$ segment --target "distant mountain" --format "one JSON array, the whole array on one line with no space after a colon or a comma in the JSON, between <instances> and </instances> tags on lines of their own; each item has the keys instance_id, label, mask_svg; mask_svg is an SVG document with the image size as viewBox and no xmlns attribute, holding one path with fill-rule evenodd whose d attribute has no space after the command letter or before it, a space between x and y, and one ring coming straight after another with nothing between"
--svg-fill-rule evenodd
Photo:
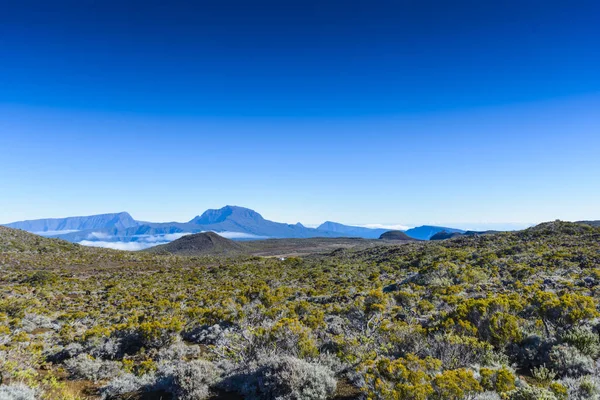
<instances>
[{"instance_id":1,"label":"distant mountain","mask_svg":"<svg viewBox=\"0 0 600 400\"><path fill-rule=\"evenodd\" d=\"M316 228L318 231L332 233L337 233L341 236L360 237L369 239L373 239L377 238L388 230L384 229L375 229L360 227L351 226L345 225L338 223L327 221Z\"/></svg>"},{"instance_id":2,"label":"distant mountain","mask_svg":"<svg viewBox=\"0 0 600 400\"><path fill-rule=\"evenodd\" d=\"M105 214L86 217L73 217L58 219L44 219L11 223L6 225L51 237L55 237L77 243L104 245L110 248L110 242L139 243L138 249L166 243L186 235L212 231L236 240L252 240L272 238L287 238L346 237L377 238L384 230L355 227L329 222L316 229L306 227L299 223L295 224L278 223L264 219L259 213L250 209L236 206L226 206L220 209L211 209L187 222L175 222L159 223L136 221L127 213Z\"/></svg>"},{"instance_id":3,"label":"distant mountain","mask_svg":"<svg viewBox=\"0 0 600 400\"><path fill-rule=\"evenodd\" d=\"M186 235L172 242L150 248L146 251L157 253L168 253L182 255L232 255L241 254L243 250L242 245L232 240L227 239L212 232L205 232L196 234Z\"/></svg>"},{"instance_id":4,"label":"distant mountain","mask_svg":"<svg viewBox=\"0 0 600 400\"><path fill-rule=\"evenodd\" d=\"M425 226L421 226L409 229L404 233L413 238L423 240L430 240L430 238L439 232L444 231L451 233L456 233L454 232L463 233L466 231L452 228L435 226L423 225Z\"/></svg>"},{"instance_id":5,"label":"distant mountain","mask_svg":"<svg viewBox=\"0 0 600 400\"><path fill-rule=\"evenodd\" d=\"M253 210L247 208L235 206L226 206L220 209L212 209L206 210L203 214L192 219L189 223L201 225L209 225L222 223L228 220L234 220L240 223L260 223L266 220L261 215Z\"/></svg>"},{"instance_id":6,"label":"distant mountain","mask_svg":"<svg viewBox=\"0 0 600 400\"><path fill-rule=\"evenodd\" d=\"M238 232L253 236L256 238L305 238L319 236L325 236L330 237L334 234L330 232L325 232L321 233L311 228L307 228L300 224L288 224L275 222L264 219L259 213L247 208L235 206L226 206L217 210L213 209L205 211L202 215L196 217L188 223L192 229L199 227L204 231L227 232Z\"/></svg>"},{"instance_id":7,"label":"distant mountain","mask_svg":"<svg viewBox=\"0 0 600 400\"><path fill-rule=\"evenodd\" d=\"M138 222L133 219L126 211L121 213L105 214L87 216L60 218L29 220L7 224L7 227L24 230L29 232L40 233L48 232L52 233L64 231L71 231L94 230L111 228L122 229L126 229L132 227L137 226Z\"/></svg>"},{"instance_id":8,"label":"distant mountain","mask_svg":"<svg viewBox=\"0 0 600 400\"><path fill-rule=\"evenodd\" d=\"M379 239L383 240L396 241L402 240L403 241L413 241L417 240L407 235L405 232L397 230L392 230L394 231L387 231L380 235Z\"/></svg>"}]
</instances>

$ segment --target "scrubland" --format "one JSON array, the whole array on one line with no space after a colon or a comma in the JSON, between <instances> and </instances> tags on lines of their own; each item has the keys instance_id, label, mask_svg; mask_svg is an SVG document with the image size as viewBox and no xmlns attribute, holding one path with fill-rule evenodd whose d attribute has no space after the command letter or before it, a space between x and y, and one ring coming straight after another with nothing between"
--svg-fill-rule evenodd
<instances>
[{"instance_id":1,"label":"scrubland","mask_svg":"<svg viewBox=\"0 0 600 400\"><path fill-rule=\"evenodd\" d=\"M242 256L234 258L172 256L85 248L6 229L0 230L0 399L263 399L522 399L600 399L600 315L598 309L600 281L600 228L556 221L522 231L355 250L341 249L328 254L284 259Z\"/></svg>"}]
</instances>

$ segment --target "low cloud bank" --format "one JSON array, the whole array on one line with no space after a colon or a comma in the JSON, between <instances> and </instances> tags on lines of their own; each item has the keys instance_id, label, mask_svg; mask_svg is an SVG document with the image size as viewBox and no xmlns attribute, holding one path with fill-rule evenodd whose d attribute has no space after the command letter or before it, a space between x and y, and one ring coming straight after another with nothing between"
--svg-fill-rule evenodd
<instances>
[{"instance_id":1,"label":"low cloud bank","mask_svg":"<svg viewBox=\"0 0 600 400\"><path fill-rule=\"evenodd\" d=\"M31 232L33 233L42 236L53 236L67 234L71 233L78 232L78 230L48 230L50 231L45 231Z\"/></svg>"},{"instance_id":2,"label":"low cloud bank","mask_svg":"<svg viewBox=\"0 0 600 400\"><path fill-rule=\"evenodd\" d=\"M399 230L404 231L409 229L413 227L399 224L363 224L361 225L354 225L356 226L373 229L382 229L395 230Z\"/></svg>"},{"instance_id":3,"label":"low cloud bank","mask_svg":"<svg viewBox=\"0 0 600 400\"><path fill-rule=\"evenodd\" d=\"M90 240L106 240L111 238L111 235L105 233L99 232L93 232L89 234L87 238Z\"/></svg>"},{"instance_id":4,"label":"low cloud bank","mask_svg":"<svg viewBox=\"0 0 600 400\"><path fill-rule=\"evenodd\" d=\"M267 239L270 237L250 234L246 233L238 232L231 232L225 231L223 232L213 232L221 236L230 239L256 239L254 240L263 239Z\"/></svg>"},{"instance_id":5,"label":"low cloud bank","mask_svg":"<svg viewBox=\"0 0 600 400\"><path fill-rule=\"evenodd\" d=\"M191 233L187 232L169 234L155 235L139 235L133 236L131 241L114 240L116 237L100 232L94 232L88 235L88 240L84 240L77 243L86 246L107 248L119 250L136 251L159 245L168 243Z\"/></svg>"},{"instance_id":6,"label":"low cloud bank","mask_svg":"<svg viewBox=\"0 0 600 400\"><path fill-rule=\"evenodd\" d=\"M136 251L159 245L165 244L178 239L184 236L193 234L189 232L155 235L136 235L131 237L131 241L118 240L118 238L101 232L94 232L88 235L87 240L80 241L79 244L86 246L108 248L117 250ZM229 239L248 240L267 239L268 237L239 232L226 232L214 232L221 236Z\"/></svg>"},{"instance_id":7,"label":"low cloud bank","mask_svg":"<svg viewBox=\"0 0 600 400\"><path fill-rule=\"evenodd\" d=\"M193 234L190 232L183 232L181 233L177 233L157 235L137 235L133 236L135 241L157 244L167 243L173 241L187 235Z\"/></svg>"},{"instance_id":8,"label":"low cloud bank","mask_svg":"<svg viewBox=\"0 0 600 400\"><path fill-rule=\"evenodd\" d=\"M93 241L85 240L78 243L81 245L93 247L99 247L113 249L117 250L136 251L142 250L163 243L156 243L134 242L117 242L97 241Z\"/></svg>"}]
</instances>

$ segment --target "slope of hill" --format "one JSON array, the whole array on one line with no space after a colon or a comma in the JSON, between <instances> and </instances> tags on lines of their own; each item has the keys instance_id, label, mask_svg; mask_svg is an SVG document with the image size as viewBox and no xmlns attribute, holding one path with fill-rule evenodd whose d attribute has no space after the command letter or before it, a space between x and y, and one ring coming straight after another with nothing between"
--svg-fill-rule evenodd
<instances>
[{"instance_id":1,"label":"slope of hill","mask_svg":"<svg viewBox=\"0 0 600 400\"><path fill-rule=\"evenodd\" d=\"M409 236L404 232L402 231L394 230L392 231L388 231L380 235L379 239L383 240L398 241L414 241L419 240L413 238Z\"/></svg>"},{"instance_id":2,"label":"slope of hill","mask_svg":"<svg viewBox=\"0 0 600 400\"><path fill-rule=\"evenodd\" d=\"M595 227L600 227L600 220L593 220L589 221L578 221L575 223L582 224L583 224Z\"/></svg>"},{"instance_id":3,"label":"slope of hill","mask_svg":"<svg viewBox=\"0 0 600 400\"><path fill-rule=\"evenodd\" d=\"M351 226L345 225L330 221L327 221L316 228L318 231L338 234L341 236L360 237L370 239L375 239L388 230L384 229L377 229Z\"/></svg>"},{"instance_id":4,"label":"slope of hill","mask_svg":"<svg viewBox=\"0 0 600 400\"><path fill-rule=\"evenodd\" d=\"M456 233L454 232L463 233L465 232L463 230L445 227L425 225L409 229L405 232L407 235L415 239L428 240L434 235L439 232L444 231L451 233Z\"/></svg>"},{"instance_id":5,"label":"slope of hill","mask_svg":"<svg viewBox=\"0 0 600 400\"><path fill-rule=\"evenodd\" d=\"M244 249L241 244L229 239L224 238L213 232L205 232L196 234L186 235L172 242L150 248L146 251L154 253L167 253L181 255L234 255L241 254Z\"/></svg>"},{"instance_id":6,"label":"slope of hill","mask_svg":"<svg viewBox=\"0 0 600 400\"><path fill-rule=\"evenodd\" d=\"M81 246L58 239L47 238L21 230L0 226L0 253L7 252L40 252L69 251L81 248Z\"/></svg>"}]
</instances>

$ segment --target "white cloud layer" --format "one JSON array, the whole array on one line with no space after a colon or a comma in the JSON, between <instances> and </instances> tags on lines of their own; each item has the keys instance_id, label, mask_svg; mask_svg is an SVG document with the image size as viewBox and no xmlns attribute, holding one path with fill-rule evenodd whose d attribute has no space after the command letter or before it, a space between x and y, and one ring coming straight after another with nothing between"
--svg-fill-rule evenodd
<instances>
[{"instance_id":1,"label":"white cloud layer","mask_svg":"<svg viewBox=\"0 0 600 400\"><path fill-rule=\"evenodd\" d=\"M268 239L268 237L239 232L236 232L225 231L221 232L213 232L221 236L230 239Z\"/></svg>"},{"instance_id":2,"label":"white cloud layer","mask_svg":"<svg viewBox=\"0 0 600 400\"><path fill-rule=\"evenodd\" d=\"M191 232L181 232L183 233L178 233L159 235L140 235L132 236L137 239L137 241L150 243L169 242L180 238L184 236L192 234Z\"/></svg>"},{"instance_id":3,"label":"white cloud layer","mask_svg":"<svg viewBox=\"0 0 600 400\"><path fill-rule=\"evenodd\" d=\"M85 246L95 247L99 247L112 249L119 250L136 251L145 249L163 243L156 243L134 242L116 242L98 241L93 241L85 240L78 243Z\"/></svg>"},{"instance_id":4,"label":"white cloud layer","mask_svg":"<svg viewBox=\"0 0 600 400\"><path fill-rule=\"evenodd\" d=\"M127 242L123 241L110 241L115 237L110 235L99 232L95 232L87 236L89 240L80 241L79 244L86 246L108 248L118 250L136 251L159 245L168 243L191 233L187 232L159 235L137 235L133 237L136 240Z\"/></svg>"},{"instance_id":5,"label":"white cloud layer","mask_svg":"<svg viewBox=\"0 0 600 400\"><path fill-rule=\"evenodd\" d=\"M32 232L32 233L43 236L53 236L58 235L67 234L75 232L78 232L78 230L50 230L48 231L44 231Z\"/></svg>"},{"instance_id":6,"label":"white cloud layer","mask_svg":"<svg viewBox=\"0 0 600 400\"><path fill-rule=\"evenodd\" d=\"M411 227L412 226L408 226L399 224L362 224L360 225L354 225L356 226L373 229L381 229L396 230L400 230L404 231L410 229Z\"/></svg>"},{"instance_id":7,"label":"white cloud layer","mask_svg":"<svg viewBox=\"0 0 600 400\"><path fill-rule=\"evenodd\" d=\"M105 234L107 233L97 232L93 232L89 234L87 238L90 240L106 240L111 238L111 235Z\"/></svg>"},{"instance_id":8,"label":"white cloud layer","mask_svg":"<svg viewBox=\"0 0 600 400\"><path fill-rule=\"evenodd\" d=\"M187 232L158 235L137 235L133 237L134 241L127 242L114 240L110 241L115 237L99 232L95 232L88 235L88 240L79 241L79 244L86 246L108 248L117 250L136 251L167 243L193 233ZM267 237L238 232L214 232L221 236L230 239L266 239Z\"/></svg>"}]
</instances>

